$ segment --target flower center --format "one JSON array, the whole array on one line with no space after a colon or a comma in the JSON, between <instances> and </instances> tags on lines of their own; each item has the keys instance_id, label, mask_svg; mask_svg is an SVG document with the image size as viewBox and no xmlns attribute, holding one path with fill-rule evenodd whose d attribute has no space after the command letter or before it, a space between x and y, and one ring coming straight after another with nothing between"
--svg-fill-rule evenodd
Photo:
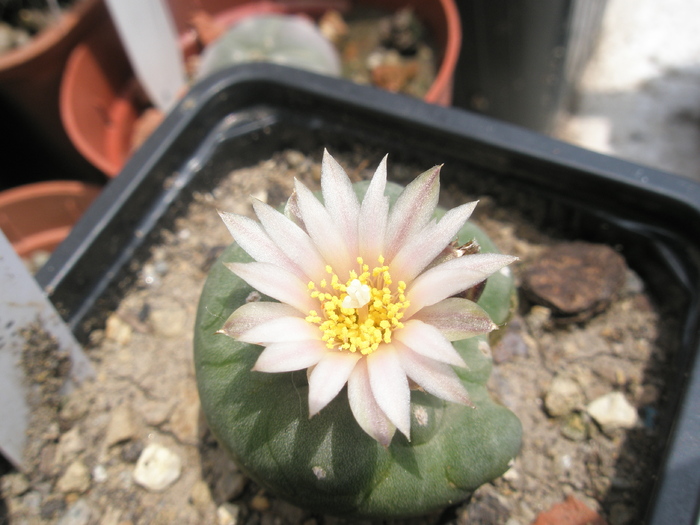
<instances>
[{"instance_id":1,"label":"flower center","mask_svg":"<svg viewBox=\"0 0 700 525\"><path fill-rule=\"evenodd\" d=\"M379 265L370 270L361 257L356 258L361 272L350 271L348 280L343 284L330 266L326 266L326 271L330 277L330 282L324 278L319 283L309 282L308 287L311 297L320 300L320 311L311 310L305 321L318 325L328 348L361 353L367 355L375 351L381 343L390 343L393 331L404 326L400 321L409 303L405 295L406 283L401 281L394 285L389 270L389 266L384 265L384 259L381 255L378 259Z\"/></svg>"}]
</instances>

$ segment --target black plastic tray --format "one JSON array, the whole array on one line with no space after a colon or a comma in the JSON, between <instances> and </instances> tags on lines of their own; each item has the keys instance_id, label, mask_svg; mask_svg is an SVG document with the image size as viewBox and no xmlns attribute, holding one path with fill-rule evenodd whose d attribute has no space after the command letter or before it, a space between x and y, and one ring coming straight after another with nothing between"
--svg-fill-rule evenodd
<instances>
[{"instance_id":1,"label":"black plastic tray","mask_svg":"<svg viewBox=\"0 0 700 525\"><path fill-rule=\"evenodd\" d=\"M445 162L445 172L461 172L459 181L468 191L497 195L516 195L513 202L539 224L561 236L609 243L621 250L660 304L673 304L679 319L680 350L674 355L676 374L671 382L671 417L661 423L669 427L662 468L648 475L657 479L647 514L648 524L696 525L700 487L700 363L697 358L700 288L700 186L686 179L580 149L522 129L459 110L428 105L418 100L278 66L255 64L223 71L195 87L112 181L36 277L78 337L84 337L99 320L98 311L105 310L148 239L188 201L194 188L210 185L233 168L261 160L288 146L312 153L327 145L333 150L350 149L357 144L390 153L392 160L418 162L424 166Z\"/></svg>"}]
</instances>

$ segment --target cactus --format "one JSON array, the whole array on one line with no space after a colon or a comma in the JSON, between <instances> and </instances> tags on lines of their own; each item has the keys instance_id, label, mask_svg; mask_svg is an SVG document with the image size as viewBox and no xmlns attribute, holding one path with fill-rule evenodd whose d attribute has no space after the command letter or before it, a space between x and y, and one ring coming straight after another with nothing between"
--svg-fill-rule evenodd
<instances>
[{"instance_id":1,"label":"cactus","mask_svg":"<svg viewBox=\"0 0 700 525\"><path fill-rule=\"evenodd\" d=\"M308 19L293 15L268 14L249 17L235 25L206 48L203 52L197 74L198 79L231 65L257 61L268 62L294 67L332 76L339 76L341 69L339 56L335 48Z\"/></svg>"},{"instance_id":2,"label":"cactus","mask_svg":"<svg viewBox=\"0 0 700 525\"><path fill-rule=\"evenodd\" d=\"M510 316L514 302L514 282L506 265L515 258L496 254L492 241L476 225L465 221L474 205L464 205L450 212L436 209L439 166L423 174L405 189L383 181L387 168L383 161L372 182L351 185L341 167L326 153L322 171L323 197L336 227L348 216L351 231L359 221L359 245L367 257L373 241L361 232L381 228L382 202L391 206L383 250L388 250L386 269L410 280L385 285L395 291L388 306L399 305L398 324L388 323L381 342L373 348L356 340L344 347L335 331L322 327L315 336L318 316L300 314L282 331L271 313L290 308L267 295L253 294L251 269L270 269L269 263L254 263L242 245L260 261L276 259L270 239L285 245L273 228L287 218L300 226L284 227L317 243L318 230L310 223L310 194L300 182L283 215L260 203L254 205L263 227L248 218L221 214L238 243L228 248L211 270L200 299L195 334L195 364L202 407L213 433L247 475L276 495L308 510L355 518L394 518L425 514L465 500L478 486L503 474L520 448L521 426L515 415L489 398L485 385L491 370L489 335ZM421 282L459 265L484 275L470 279L479 282L490 274L476 304L452 293L453 282L434 306L405 306L421 300ZM335 280L340 312L347 325L365 305L364 294L370 293L377 309L383 304L375 295L376 281L356 272L344 284ZM271 339L296 339L291 330L301 319L312 328L300 326L298 331L321 340L323 359L280 354ZM376 368L386 355L424 351L427 346L451 356L440 344L453 339L454 365L434 364L428 357L400 356L398 368ZM390 245L413 225L415 229L407 241L421 248L403 265L406 253ZM334 373L347 365L347 390L325 392ZM459 246L474 240L481 246L482 254L459 254ZM405 404L400 400L406 376L424 388L411 390ZM260 285L261 291L284 300L271 278ZM422 234L449 240L439 249L421 241ZM434 332L414 330L418 318L434 323ZM289 257L286 263L292 281L301 258ZM381 370L382 378L361 375L364 366ZM312 280L306 293L315 301L320 300ZM431 294L446 283L431 279ZM381 211L369 220L362 219L367 210ZM387 401L383 396L383 388L396 388ZM425 365L422 373L416 373L414 360ZM250 314L262 307L264 320ZM264 341L264 351L250 340ZM334 359L330 373L325 359ZM358 391L368 396L358 401ZM325 214L317 205L317 217ZM334 269L343 262L336 257ZM266 352L278 359L265 359ZM420 339L408 340L409 333Z\"/></svg>"}]
</instances>

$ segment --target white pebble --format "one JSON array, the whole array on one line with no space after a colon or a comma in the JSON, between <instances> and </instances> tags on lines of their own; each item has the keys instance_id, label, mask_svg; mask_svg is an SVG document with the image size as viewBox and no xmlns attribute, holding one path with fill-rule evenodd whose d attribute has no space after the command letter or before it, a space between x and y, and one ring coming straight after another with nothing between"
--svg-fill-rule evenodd
<instances>
[{"instance_id":1,"label":"white pebble","mask_svg":"<svg viewBox=\"0 0 700 525\"><path fill-rule=\"evenodd\" d=\"M159 492L165 489L173 483L179 478L181 471L181 461L178 455L162 445L156 444L150 444L142 452L136 464L133 474L133 478L136 483L151 491Z\"/></svg>"},{"instance_id":2,"label":"white pebble","mask_svg":"<svg viewBox=\"0 0 700 525\"><path fill-rule=\"evenodd\" d=\"M600 397L591 402L587 407L587 411L592 418L605 429L633 428L638 423L638 415L636 409L630 404L622 393L618 392L611 392Z\"/></svg>"}]
</instances>

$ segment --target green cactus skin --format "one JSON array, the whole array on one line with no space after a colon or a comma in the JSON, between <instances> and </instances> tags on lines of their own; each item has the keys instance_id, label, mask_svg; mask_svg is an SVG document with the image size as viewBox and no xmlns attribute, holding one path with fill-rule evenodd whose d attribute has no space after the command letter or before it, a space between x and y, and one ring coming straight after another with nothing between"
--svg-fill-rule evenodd
<instances>
[{"instance_id":1,"label":"green cactus skin","mask_svg":"<svg viewBox=\"0 0 700 525\"><path fill-rule=\"evenodd\" d=\"M341 62L338 53L334 47L320 32L312 22L305 18L293 15L267 14L250 17L236 24L204 50L197 75L198 80L225 67L250 62L270 62L307 70L331 76L341 76Z\"/></svg>"},{"instance_id":2,"label":"green cactus skin","mask_svg":"<svg viewBox=\"0 0 700 525\"><path fill-rule=\"evenodd\" d=\"M513 413L490 398L485 386L493 366L485 335L453 343L470 368L457 371L471 397L473 407L450 403L419 391L412 391L411 442L398 432L389 447L383 447L363 431L354 419L344 390L317 415L309 419L306 371L272 374L250 371L263 348L216 333L230 314L246 300L253 289L223 266L223 262L253 260L234 243L214 265L203 289L198 310L194 339L196 375L203 410L212 431L244 473L275 495L310 511L354 518L393 518L423 515L463 501L479 486L503 474L519 451L521 440L521 423ZM515 288L510 272L497 272L490 277L478 302L499 326L506 322L512 310ZM484 252L495 251L493 243L478 227L468 222L459 233L460 244L476 238ZM403 188L388 183L386 192L393 201ZM359 183L354 187L361 198L368 183Z\"/></svg>"}]
</instances>

